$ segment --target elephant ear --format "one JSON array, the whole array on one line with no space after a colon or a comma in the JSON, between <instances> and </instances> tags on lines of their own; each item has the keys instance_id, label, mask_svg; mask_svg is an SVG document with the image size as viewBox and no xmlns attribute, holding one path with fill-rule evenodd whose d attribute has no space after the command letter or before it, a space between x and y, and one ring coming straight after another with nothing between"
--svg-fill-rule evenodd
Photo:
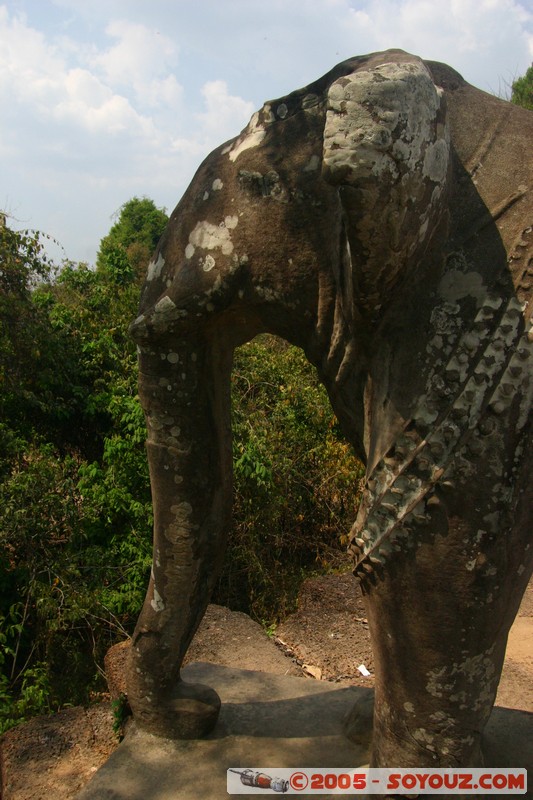
<instances>
[{"instance_id":1,"label":"elephant ear","mask_svg":"<svg viewBox=\"0 0 533 800\"><path fill-rule=\"evenodd\" d=\"M380 64L356 71L335 81L329 87L323 146L323 175L328 182L339 186L352 265L352 280L356 306L364 316L375 317L390 298L395 287L416 269L441 221L446 205L446 187L450 161L450 146L444 98L421 60L416 60Z\"/></svg>"}]
</instances>

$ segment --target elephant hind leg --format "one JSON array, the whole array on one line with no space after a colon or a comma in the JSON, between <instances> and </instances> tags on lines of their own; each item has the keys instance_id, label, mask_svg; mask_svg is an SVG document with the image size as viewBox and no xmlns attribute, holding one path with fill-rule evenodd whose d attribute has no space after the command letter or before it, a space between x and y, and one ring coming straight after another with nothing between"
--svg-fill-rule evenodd
<instances>
[{"instance_id":1,"label":"elephant hind leg","mask_svg":"<svg viewBox=\"0 0 533 800\"><path fill-rule=\"evenodd\" d=\"M376 662L376 692L371 765L378 767L433 767L478 766L482 764L481 737L493 704L504 658L507 630L502 630L497 620L501 618L501 608L494 608L494 617L484 608L480 608L467 563L450 562L450 537L460 547L464 532L460 526L449 534L448 542L419 547L417 551L402 554L383 576L367 586L367 610Z\"/></svg>"}]
</instances>

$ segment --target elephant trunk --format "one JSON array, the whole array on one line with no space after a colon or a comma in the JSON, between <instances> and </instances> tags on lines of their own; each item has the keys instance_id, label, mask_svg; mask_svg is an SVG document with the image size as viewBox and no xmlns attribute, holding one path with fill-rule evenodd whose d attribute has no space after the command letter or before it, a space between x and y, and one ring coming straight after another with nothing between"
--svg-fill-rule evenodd
<instances>
[{"instance_id":1,"label":"elephant trunk","mask_svg":"<svg viewBox=\"0 0 533 800\"><path fill-rule=\"evenodd\" d=\"M207 687L183 683L179 677L182 660L204 613L221 567L231 512L232 476L230 402L231 347L221 345L204 333L193 332L177 345L158 344L157 348L142 347L140 357L140 394L148 429L147 445L154 510L154 544L152 573L144 605L133 636L128 678L128 698L138 725L149 732L173 738L193 738L205 734L216 723L220 702L215 692Z\"/></svg>"}]
</instances>

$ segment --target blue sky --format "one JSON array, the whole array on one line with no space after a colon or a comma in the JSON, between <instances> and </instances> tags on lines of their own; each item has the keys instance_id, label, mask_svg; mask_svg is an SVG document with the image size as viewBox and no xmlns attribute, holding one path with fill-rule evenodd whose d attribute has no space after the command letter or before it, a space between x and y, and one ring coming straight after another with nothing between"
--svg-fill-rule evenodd
<instances>
[{"instance_id":1,"label":"blue sky","mask_svg":"<svg viewBox=\"0 0 533 800\"><path fill-rule=\"evenodd\" d=\"M94 262L100 239L106 234L119 207L133 196L147 196L171 212L205 154L239 132L262 102L306 85L348 57L397 46L428 59L445 61L482 89L504 94L515 77L524 73L533 60L533 0L287 0L13 0L0 2L0 209L7 211L13 228L33 227L47 232L60 241L69 260Z\"/></svg>"}]
</instances>

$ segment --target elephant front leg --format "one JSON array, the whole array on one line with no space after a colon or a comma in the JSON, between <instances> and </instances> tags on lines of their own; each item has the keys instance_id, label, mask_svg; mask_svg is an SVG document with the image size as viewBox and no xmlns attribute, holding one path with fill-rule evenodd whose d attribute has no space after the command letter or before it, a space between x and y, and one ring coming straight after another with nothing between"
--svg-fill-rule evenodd
<instances>
[{"instance_id":1,"label":"elephant front leg","mask_svg":"<svg viewBox=\"0 0 533 800\"><path fill-rule=\"evenodd\" d=\"M216 723L220 706L218 695L209 687L185 683L180 676L181 663L193 636L203 616L220 569L231 510L231 442L229 384L231 353L222 351L211 342L190 335L185 345L143 352L140 359L140 391L148 428L148 452L154 512L154 541L152 573L146 598L132 641L128 680L128 698L137 724L146 731L170 738L195 738L206 734Z\"/></svg>"}]
</instances>

